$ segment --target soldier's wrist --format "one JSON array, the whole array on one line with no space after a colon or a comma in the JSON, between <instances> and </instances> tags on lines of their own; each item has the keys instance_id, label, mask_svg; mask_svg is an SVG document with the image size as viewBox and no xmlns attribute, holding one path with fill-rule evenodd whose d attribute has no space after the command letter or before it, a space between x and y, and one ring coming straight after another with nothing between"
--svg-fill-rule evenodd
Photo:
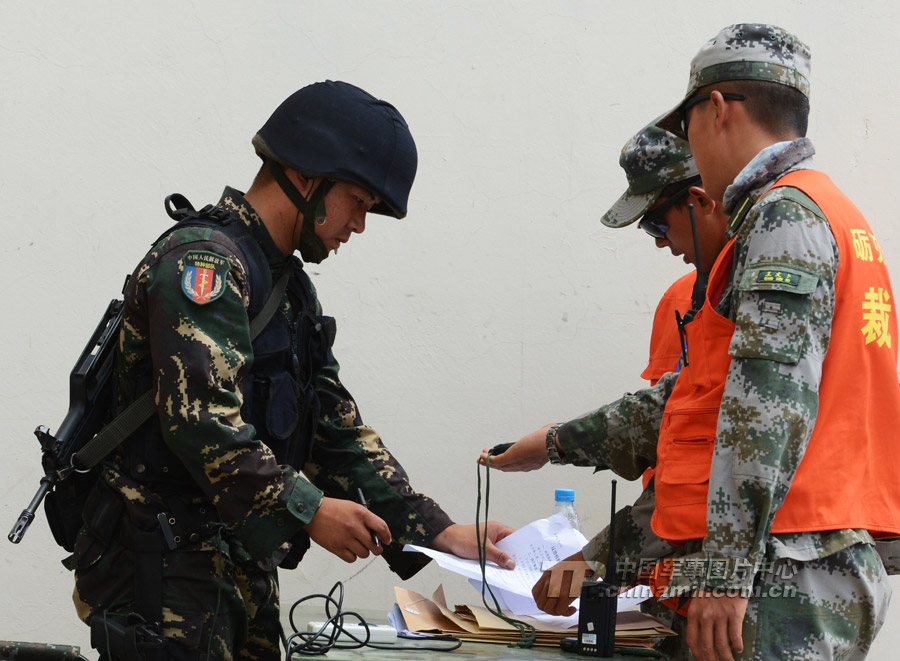
<instances>
[{"instance_id":1,"label":"soldier's wrist","mask_svg":"<svg viewBox=\"0 0 900 661\"><path fill-rule=\"evenodd\" d=\"M551 464L558 465L566 463L564 459L565 456L560 447L558 441L558 431L563 423L557 423L550 426L546 434L546 445L548 458Z\"/></svg>"}]
</instances>

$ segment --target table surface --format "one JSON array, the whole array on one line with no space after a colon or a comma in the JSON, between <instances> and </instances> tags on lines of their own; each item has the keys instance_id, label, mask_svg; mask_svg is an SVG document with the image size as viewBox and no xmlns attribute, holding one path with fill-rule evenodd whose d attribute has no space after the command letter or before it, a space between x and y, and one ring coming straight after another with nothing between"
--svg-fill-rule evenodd
<instances>
[{"instance_id":1,"label":"table surface","mask_svg":"<svg viewBox=\"0 0 900 661\"><path fill-rule=\"evenodd\" d=\"M399 638L391 649L360 648L354 649L332 649L322 657L326 661L395 661L399 660L418 661L515 661L527 659L535 661L545 661L559 659L581 659L598 657L584 657L571 652L565 652L558 646L535 646L531 648L510 647L505 643L492 643L463 641L461 647L452 651L433 651L420 648L431 646L450 646L454 643L443 641L423 641ZM323 621L326 617L321 608L312 604L303 604L295 609L293 621L304 631L308 621ZM386 624L385 610L360 608L355 610L371 624ZM617 654L612 659L634 661L645 657ZM291 656L292 661L314 658L296 653ZM398 651L399 647L419 648L411 651ZM286 634L291 635L291 629L286 629Z\"/></svg>"},{"instance_id":2,"label":"table surface","mask_svg":"<svg viewBox=\"0 0 900 661\"><path fill-rule=\"evenodd\" d=\"M454 651L434 651L418 649L406 652L368 648L349 650L332 649L323 658L329 661L370 661L406 659L413 661L427 660L432 661L517 661L524 659L543 661L558 659L579 659L586 658L573 653L563 651L558 647L534 647L527 649L510 647L502 643L487 643L463 641L462 646ZM428 644L409 640L398 639L397 647L405 646L418 648ZM633 661L642 657L617 654L612 659ZM292 659L296 661L310 657L293 654ZM439 642L431 645L449 645L449 643Z\"/></svg>"}]
</instances>

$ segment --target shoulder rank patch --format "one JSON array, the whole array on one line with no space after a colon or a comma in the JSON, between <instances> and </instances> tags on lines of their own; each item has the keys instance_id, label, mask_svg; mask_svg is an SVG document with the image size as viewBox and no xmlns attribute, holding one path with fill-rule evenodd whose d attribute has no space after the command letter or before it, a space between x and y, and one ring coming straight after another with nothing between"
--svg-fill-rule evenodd
<instances>
[{"instance_id":1,"label":"shoulder rank patch","mask_svg":"<svg viewBox=\"0 0 900 661\"><path fill-rule=\"evenodd\" d=\"M184 271L181 282L182 291L190 300L200 305L208 304L220 297L225 292L225 279L230 269L230 265L226 257L207 251L190 251L183 257Z\"/></svg>"},{"instance_id":2,"label":"shoulder rank patch","mask_svg":"<svg viewBox=\"0 0 900 661\"><path fill-rule=\"evenodd\" d=\"M767 269L763 269L759 271L757 278L757 283L776 283L796 288L800 285L801 274L785 270Z\"/></svg>"},{"instance_id":3,"label":"shoulder rank patch","mask_svg":"<svg viewBox=\"0 0 900 661\"><path fill-rule=\"evenodd\" d=\"M800 295L810 294L815 290L819 279L816 274L793 265L773 264L758 264L746 269L737 288L742 291L776 291L789 292Z\"/></svg>"}]
</instances>

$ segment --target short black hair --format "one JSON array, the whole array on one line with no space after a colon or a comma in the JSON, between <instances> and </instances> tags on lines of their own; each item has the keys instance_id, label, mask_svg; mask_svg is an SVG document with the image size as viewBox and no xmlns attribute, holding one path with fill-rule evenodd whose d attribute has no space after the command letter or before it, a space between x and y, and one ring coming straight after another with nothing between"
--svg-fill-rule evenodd
<instances>
[{"instance_id":1,"label":"short black hair","mask_svg":"<svg viewBox=\"0 0 900 661\"><path fill-rule=\"evenodd\" d=\"M795 88L775 82L756 80L735 80L712 84L700 89L697 93L716 91L742 94L747 98L742 101L750 117L774 135L804 137L807 133L810 107L808 97Z\"/></svg>"}]
</instances>

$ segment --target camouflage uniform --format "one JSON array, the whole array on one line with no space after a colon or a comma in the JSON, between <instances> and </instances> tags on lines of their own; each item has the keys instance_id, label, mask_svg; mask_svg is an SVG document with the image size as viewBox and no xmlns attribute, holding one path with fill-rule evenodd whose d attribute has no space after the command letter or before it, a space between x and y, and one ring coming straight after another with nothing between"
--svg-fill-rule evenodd
<instances>
[{"instance_id":1,"label":"camouflage uniform","mask_svg":"<svg viewBox=\"0 0 900 661\"><path fill-rule=\"evenodd\" d=\"M133 572L141 566L131 541L140 532L159 531L158 513L187 512L206 521L198 530L187 530L177 549L163 553L161 570L163 633L187 659L206 655L209 648L215 658L278 658L279 611L276 566L283 563L294 542L303 545L303 528L312 519L324 496L354 499L361 487L371 509L388 523L394 540L384 553L393 570L407 578L428 560L399 551L404 543L427 544L452 521L434 501L412 489L403 468L385 448L376 432L363 424L354 401L338 378L338 364L329 350L327 363L313 383L321 406L315 439L308 462L303 466L280 465L268 446L258 441L256 427L273 424L270 419L242 419L242 384L253 362L247 307L250 301L248 268L235 244L222 233L207 227L182 227L164 236L138 265L125 290L125 316L116 375L120 404L128 404L150 385L156 386L159 417L157 443L174 457L170 466L145 466L126 444L104 467L97 525L80 533L73 560L76 576L75 602L81 619L104 610L123 617L135 610ZM198 253L220 257L228 270L214 300L199 306L181 291L186 265ZM274 277L288 261L276 247L258 215L237 190L227 188L219 204L249 227L253 239L261 245ZM291 320L302 313L301 303L288 287L276 314ZM316 296L304 273L299 282Z\"/></svg>"},{"instance_id":2,"label":"camouflage uniform","mask_svg":"<svg viewBox=\"0 0 900 661\"><path fill-rule=\"evenodd\" d=\"M652 121L635 134L622 148L619 163L625 172L629 184L627 190L603 216L601 221L608 227L618 228L632 225L657 202L667 186L674 184L692 185L699 184L698 172L687 142L656 126ZM674 547L654 533L650 524L655 502L652 476L634 504L621 509L615 514L616 537L615 548L617 579L624 586L638 581L638 574L652 566L655 560L669 556L675 551ZM609 527L605 527L582 550L582 555L596 572L603 573L609 550ZM642 603L641 610L652 614L667 624L672 624L674 612L653 599ZM651 364L643 374L654 383L661 376L655 373L656 367ZM675 326L675 316L661 321ZM678 344L677 338L671 347L677 356ZM676 360L673 355L671 368L676 368ZM661 330L655 322L654 334Z\"/></svg>"},{"instance_id":3,"label":"camouflage uniform","mask_svg":"<svg viewBox=\"0 0 900 661\"><path fill-rule=\"evenodd\" d=\"M698 180L698 172L687 142L656 126L654 121L644 127L628 140L621 150L619 163L625 172L629 187L601 219L606 226L616 228L629 226L640 218L658 199L667 185ZM657 558L671 553L673 547L653 533L650 527L650 517L655 503L652 479L635 503L616 512L617 542L615 552L618 559L618 578L626 584L636 578L636 570L644 559ZM597 570L602 570L609 551L609 529L605 528L593 538L583 550L584 558Z\"/></svg>"},{"instance_id":4,"label":"camouflage uniform","mask_svg":"<svg viewBox=\"0 0 900 661\"><path fill-rule=\"evenodd\" d=\"M789 658L792 649L801 659L833 648L835 654L865 654L883 622L891 591L887 576L867 530L848 530L770 535L772 520L785 495L815 423L816 389L808 387L820 374L824 352L805 349L796 364L754 358L735 353L723 397L710 480L706 539L680 549L681 561L669 587L672 595L685 594L698 587L751 591L753 595L744 626L747 658ZM806 312L792 311L799 319L779 325L782 331L771 343L781 347L809 346L793 334L805 326L807 337L826 342L830 333L838 249L827 223L785 196L779 188L757 201L740 225L729 228L729 237L737 236L732 285L756 262L797 267L794 247L803 238L802 267L819 275L819 283ZM632 394L562 426L557 435L567 463L611 468L627 479L637 479L645 468L655 465L656 443L665 404L677 374L666 375L653 388ZM808 139L771 146L750 163L726 193L726 211L747 193L755 199L778 178L791 170L811 167L812 146ZM730 286L723 294L716 312L736 322L733 351L749 341L759 320L744 311L759 308L741 300L749 294ZM733 479L733 475L776 475L763 480ZM765 627L756 628L759 616L765 616ZM773 420L769 410L779 410L779 420ZM774 630L776 621L790 624Z\"/></svg>"},{"instance_id":5,"label":"camouflage uniform","mask_svg":"<svg viewBox=\"0 0 900 661\"><path fill-rule=\"evenodd\" d=\"M725 193L725 212L732 212L748 195L752 205L747 213L732 216L727 235L736 239L732 273L715 311L736 324L729 352L732 358L719 414L709 485L706 538L689 542L679 550L669 594L684 595L697 588L734 591L751 598L743 626L744 650L741 659L863 658L883 622L891 591L886 572L868 530L848 530L771 534L772 523L802 458L816 420L819 384L834 311L838 248L828 223L778 189L761 196L772 184L789 171L812 168L813 147L807 138L770 145L748 163ZM631 480L656 461L656 437L673 380L664 378L653 388L624 398L560 427L558 437L566 458L573 463L609 467ZM808 51L802 42L772 26L734 26L727 28L694 59L688 97L701 85L742 76L786 83L807 91ZM815 291L785 304L776 331L770 326L761 334L764 292L737 288L745 271L761 263L771 268L800 269L819 277ZM793 71L773 61L791 61L781 49L765 52L773 35L802 61ZM709 51L716 45L733 62L716 65ZM772 62L733 63L734 57L761 57ZM708 69L719 66L719 78L710 79ZM662 122L671 128L674 112Z\"/></svg>"}]
</instances>

